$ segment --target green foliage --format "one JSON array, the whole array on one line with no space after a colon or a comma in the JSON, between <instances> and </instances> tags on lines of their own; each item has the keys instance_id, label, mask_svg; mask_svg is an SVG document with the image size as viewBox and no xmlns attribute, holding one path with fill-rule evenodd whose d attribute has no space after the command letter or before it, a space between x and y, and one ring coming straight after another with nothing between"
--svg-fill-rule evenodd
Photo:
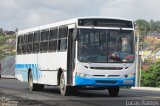
<instances>
[{"instance_id":1,"label":"green foliage","mask_svg":"<svg viewBox=\"0 0 160 106\"><path fill-rule=\"evenodd\" d=\"M7 42L8 39L14 39L15 41L16 37L15 35L7 36L1 36L0 34L0 60L1 60L7 56L10 55L15 55L15 51L14 51L16 46L12 44L8 43Z\"/></svg>"},{"instance_id":2,"label":"green foliage","mask_svg":"<svg viewBox=\"0 0 160 106\"><path fill-rule=\"evenodd\" d=\"M137 29L140 31L140 35L144 36L145 35L149 33L150 31L151 33L154 32L160 33L160 21L154 21L152 20L149 22L145 20L139 19L135 21Z\"/></svg>"},{"instance_id":3,"label":"green foliage","mask_svg":"<svg viewBox=\"0 0 160 106\"><path fill-rule=\"evenodd\" d=\"M152 32L156 32L160 33L160 21L155 21L151 20L150 23L151 28L150 26L151 29L149 30Z\"/></svg>"},{"instance_id":4,"label":"green foliage","mask_svg":"<svg viewBox=\"0 0 160 106\"><path fill-rule=\"evenodd\" d=\"M150 25L147 21L140 19L139 19L135 21L137 29L139 30L141 36L146 35L150 30Z\"/></svg>"},{"instance_id":5,"label":"green foliage","mask_svg":"<svg viewBox=\"0 0 160 106\"><path fill-rule=\"evenodd\" d=\"M150 66L148 70L142 72L142 86L151 87L160 87L160 61L159 61L154 64Z\"/></svg>"},{"instance_id":6,"label":"green foliage","mask_svg":"<svg viewBox=\"0 0 160 106\"><path fill-rule=\"evenodd\" d=\"M160 40L156 39L156 36L157 38L160 32L160 21L152 21L154 20L148 21L140 19L139 19L135 21L137 31L138 30L140 34L140 44L144 45L143 46L143 48L141 49L145 50L149 50L153 52L154 53L159 51L160 49ZM146 38L147 35L152 36L151 38L148 37ZM150 60L153 60L153 58L152 56Z\"/></svg>"},{"instance_id":7,"label":"green foliage","mask_svg":"<svg viewBox=\"0 0 160 106\"><path fill-rule=\"evenodd\" d=\"M5 43L6 42L7 38L6 36L0 36L0 45Z\"/></svg>"}]
</instances>

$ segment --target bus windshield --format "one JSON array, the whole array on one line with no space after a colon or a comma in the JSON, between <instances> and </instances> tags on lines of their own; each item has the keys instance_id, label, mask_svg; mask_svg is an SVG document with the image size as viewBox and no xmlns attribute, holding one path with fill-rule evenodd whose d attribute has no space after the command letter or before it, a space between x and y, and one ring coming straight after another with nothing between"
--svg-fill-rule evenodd
<instances>
[{"instance_id":1,"label":"bus windshield","mask_svg":"<svg viewBox=\"0 0 160 106\"><path fill-rule=\"evenodd\" d=\"M78 29L78 37L79 35L78 44L78 60L81 62L85 62L102 63L130 63L134 62L134 37L133 30L120 30L102 29L84 29L80 28L82 29Z\"/></svg>"}]
</instances>

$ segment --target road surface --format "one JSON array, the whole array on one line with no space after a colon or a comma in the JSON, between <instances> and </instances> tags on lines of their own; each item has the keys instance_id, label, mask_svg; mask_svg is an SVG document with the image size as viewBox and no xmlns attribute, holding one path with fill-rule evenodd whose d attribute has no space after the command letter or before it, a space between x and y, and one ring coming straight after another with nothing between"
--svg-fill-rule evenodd
<instances>
[{"instance_id":1,"label":"road surface","mask_svg":"<svg viewBox=\"0 0 160 106\"><path fill-rule=\"evenodd\" d=\"M32 105L37 106L63 106L153 106L160 106L160 92L156 91L147 91L137 90L125 89L121 89L118 97L109 97L108 91L106 90L83 90L79 91L77 95L65 96L61 96L59 91L57 87L51 86L45 86L45 87L44 91L38 91L30 92L28 89L28 85L27 83L23 83L15 79L0 79L0 105L6 106L6 105L19 106L23 105L28 106Z\"/></svg>"}]
</instances>

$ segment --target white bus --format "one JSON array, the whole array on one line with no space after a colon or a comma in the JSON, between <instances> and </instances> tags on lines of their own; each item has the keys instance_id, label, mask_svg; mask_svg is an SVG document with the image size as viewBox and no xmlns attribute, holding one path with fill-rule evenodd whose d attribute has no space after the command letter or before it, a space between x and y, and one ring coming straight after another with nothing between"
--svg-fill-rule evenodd
<instances>
[{"instance_id":1,"label":"white bus","mask_svg":"<svg viewBox=\"0 0 160 106\"><path fill-rule=\"evenodd\" d=\"M17 41L16 70L16 77L21 81L28 82L30 91L39 90L43 90L44 85L53 85L58 86L62 95L69 95L72 88L81 89L108 89L109 95L112 96L117 96L119 92L120 86L134 86L135 82L135 49L134 45L135 41L134 28L133 22L131 20L118 18L98 17L83 17L81 18L77 18L55 23L24 30L18 31L17 36Z\"/></svg>"}]
</instances>

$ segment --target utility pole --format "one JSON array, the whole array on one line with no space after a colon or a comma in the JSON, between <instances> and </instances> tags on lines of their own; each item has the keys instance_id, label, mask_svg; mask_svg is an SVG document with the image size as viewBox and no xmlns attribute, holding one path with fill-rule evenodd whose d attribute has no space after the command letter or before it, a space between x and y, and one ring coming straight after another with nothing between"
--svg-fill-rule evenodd
<instances>
[{"instance_id":1,"label":"utility pole","mask_svg":"<svg viewBox=\"0 0 160 106\"><path fill-rule=\"evenodd\" d=\"M138 87L138 77L139 73L138 75L139 67L139 34L140 36L139 31L138 29L136 34L137 36L137 42L136 55L136 74L135 87Z\"/></svg>"},{"instance_id":2,"label":"utility pole","mask_svg":"<svg viewBox=\"0 0 160 106\"><path fill-rule=\"evenodd\" d=\"M1 78L1 72L2 74L1 66L1 62L0 65L0 80Z\"/></svg>"},{"instance_id":3,"label":"utility pole","mask_svg":"<svg viewBox=\"0 0 160 106\"><path fill-rule=\"evenodd\" d=\"M139 87L141 87L141 81L142 71L142 67L141 69L142 65L142 49L143 45L142 44L140 45L141 57L139 59L140 67L139 72L140 70L139 77Z\"/></svg>"}]
</instances>

